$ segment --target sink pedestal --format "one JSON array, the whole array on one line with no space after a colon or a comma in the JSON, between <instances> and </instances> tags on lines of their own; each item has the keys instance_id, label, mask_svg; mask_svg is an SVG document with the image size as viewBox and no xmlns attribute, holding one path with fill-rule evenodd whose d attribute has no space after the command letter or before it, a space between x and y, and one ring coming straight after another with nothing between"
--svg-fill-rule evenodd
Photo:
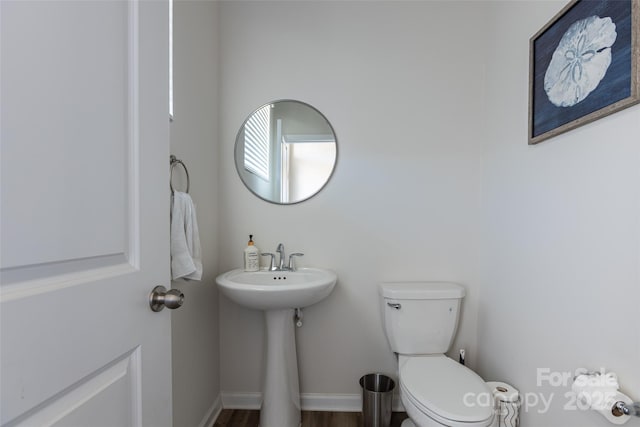
<instances>
[{"instance_id":1,"label":"sink pedestal","mask_svg":"<svg viewBox=\"0 0 640 427\"><path fill-rule=\"evenodd\" d=\"M260 415L260 427L299 427L301 423L301 414L297 356L295 343L294 316L294 309L265 310L266 336L267 347L265 365L263 389L263 400Z\"/></svg>"}]
</instances>

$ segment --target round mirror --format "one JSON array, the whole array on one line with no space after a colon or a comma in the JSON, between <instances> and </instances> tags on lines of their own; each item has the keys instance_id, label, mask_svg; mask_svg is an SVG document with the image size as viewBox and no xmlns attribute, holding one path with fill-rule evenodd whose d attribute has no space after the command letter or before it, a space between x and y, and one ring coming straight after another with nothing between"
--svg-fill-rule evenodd
<instances>
[{"instance_id":1,"label":"round mirror","mask_svg":"<svg viewBox=\"0 0 640 427\"><path fill-rule=\"evenodd\" d=\"M267 201L278 204L292 204L301 202L317 194L326 184L332 175L337 160L337 143L335 133L331 125L322 113L308 104L293 100L281 100L264 105L251 114L245 121L238 132L235 144L235 162L238 173L245 186L257 196Z\"/></svg>"}]
</instances>

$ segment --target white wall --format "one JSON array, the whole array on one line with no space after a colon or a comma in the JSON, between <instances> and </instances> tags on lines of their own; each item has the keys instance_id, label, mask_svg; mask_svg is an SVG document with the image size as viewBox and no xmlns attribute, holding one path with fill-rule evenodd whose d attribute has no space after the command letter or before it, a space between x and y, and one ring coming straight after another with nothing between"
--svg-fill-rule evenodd
<instances>
[{"instance_id":1,"label":"white wall","mask_svg":"<svg viewBox=\"0 0 640 427\"><path fill-rule=\"evenodd\" d=\"M196 205L202 248L204 273L202 282L173 281L172 286L181 289L185 295L184 306L172 312L173 372L173 425L182 427L197 426L215 414L220 389L219 370L218 299L215 281L218 264L218 248L217 244L219 215L216 201L218 197L218 104L218 4L211 1L198 1L174 0L174 75L175 115L171 127L171 152L184 161L189 170L191 186L190 193ZM176 167L174 174L174 188L184 189L184 174L180 167Z\"/></svg>"},{"instance_id":2,"label":"white wall","mask_svg":"<svg viewBox=\"0 0 640 427\"><path fill-rule=\"evenodd\" d=\"M491 31L486 50L488 67L487 108L489 128L484 170L482 287L480 295L478 333L479 369L486 379L501 379L512 383L533 402L532 392L553 398L551 409L542 415L543 405L531 405L523 415L522 425L536 427L606 426L611 424L594 412L563 410L570 400L563 395L571 388L537 384L537 369L546 368L553 372L574 372L577 367L617 371L623 389L636 399L640 399L640 309L639 263L640 259L640 108L636 106L535 146L527 146L528 39L564 6L565 2L536 2L498 2L493 4L488 27ZM639 419L628 422L627 426L640 426Z\"/></svg>"},{"instance_id":3,"label":"white wall","mask_svg":"<svg viewBox=\"0 0 640 427\"><path fill-rule=\"evenodd\" d=\"M483 66L487 48L482 43L484 7L476 2L222 2L221 6L220 193L220 272L241 265L242 250L250 233L262 251L273 251L280 241L290 251L305 252L300 265L334 268L340 278L335 291L324 301L305 310L305 325L297 332L302 393L360 393L358 379L364 373L380 371L395 375L395 360L384 336L379 313L378 282L393 280L450 280L462 283L468 290L461 327L454 349L466 347L472 367L476 358L476 314L479 291L478 274L478 244L482 139L478 135L483 125ZM233 151L236 133L248 114L267 101L284 98L299 99L316 107L330 120L338 136L338 164L332 180L319 195L299 205L276 206L257 199L243 186L234 168ZM220 296L220 337L221 387L224 392L259 392L261 388L263 321L261 314L241 307Z\"/></svg>"},{"instance_id":4,"label":"white wall","mask_svg":"<svg viewBox=\"0 0 640 427\"><path fill-rule=\"evenodd\" d=\"M528 398L522 424L535 427L608 426L597 413L564 410L568 387L537 386L537 368L570 373L580 367L618 371L622 387L635 399L640 399L639 265L640 257L640 144L640 109L636 106L533 147L527 146L528 39L564 6L565 2L225 2L221 4L220 203L220 272L238 266L248 233L255 234L257 246L269 251L282 241L289 251L305 251L304 264L335 268L340 278L336 290L326 301L305 310L305 326L297 332L302 393L357 393L359 375L376 370L394 374L395 365L381 328L376 287L381 280L457 280L467 287L463 321L454 349L467 347L471 364L486 378L511 382ZM233 145L238 128L249 113L267 101L284 98L301 99L319 108L333 124L338 136L339 161L331 182L319 195L300 205L280 207L256 199L242 185L233 166ZM263 325L261 314L244 309L220 297L221 388L223 392L260 392ZM545 414L541 403L532 406L533 393L553 401Z\"/></svg>"}]
</instances>

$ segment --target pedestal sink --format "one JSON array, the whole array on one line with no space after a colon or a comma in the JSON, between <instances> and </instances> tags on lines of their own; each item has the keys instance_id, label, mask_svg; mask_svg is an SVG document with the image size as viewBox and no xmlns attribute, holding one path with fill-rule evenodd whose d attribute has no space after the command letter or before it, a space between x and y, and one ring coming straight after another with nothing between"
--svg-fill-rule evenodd
<instances>
[{"instance_id":1,"label":"pedestal sink","mask_svg":"<svg viewBox=\"0 0 640 427\"><path fill-rule=\"evenodd\" d=\"M217 277L216 281L222 293L230 299L240 305L265 312L267 349L266 353L263 395L260 417L260 427L299 427L301 422L298 370L293 319L295 308L307 307L320 301L328 296L336 284L337 276L333 271L317 268L301 268L295 271L273 271L245 272L240 269L232 270Z\"/></svg>"}]
</instances>

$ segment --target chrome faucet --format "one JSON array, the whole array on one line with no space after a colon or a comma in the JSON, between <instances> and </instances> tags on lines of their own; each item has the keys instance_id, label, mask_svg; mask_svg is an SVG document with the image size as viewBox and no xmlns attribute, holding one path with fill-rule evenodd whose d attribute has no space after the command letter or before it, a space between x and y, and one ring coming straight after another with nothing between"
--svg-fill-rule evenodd
<instances>
[{"instance_id":1,"label":"chrome faucet","mask_svg":"<svg viewBox=\"0 0 640 427\"><path fill-rule=\"evenodd\" d=\"M278 270L283 271L285 270L284 262L285 258L285 251L283 243L279 243L277 247L276 251L279 255L279 263Z\"/></svg>"},{"instance_id":2,"label":"chrome faucet","mask_svg":"<svg viewBox=\"0 0 640 427\"><path fill-rule=\"evenodd\" d=\"M303 256L305 255L302 253L294 253L289 255L289 259L288 268L289 271L296 271L296 269L294 261L294 257L298 257Z\"/></svg>"},{"instance_id":3,"label":"chrome faucet","mask_svg":"<svg viewBox=\"0 0 640 427\"><path fill-rule=\"evenodd\" d=\"M262 253L261 256L270 256L270 265L268 269L270 271L296 271L294 260L295 257L299 257L305 255L302 253L291 253L289 257L288 266L284 264L286 259L284 246L281 242L277 247L276 251L279 255L279 260L278 265L276 268L275 257L275 253Z\"/></svg>"}]
</instances>

